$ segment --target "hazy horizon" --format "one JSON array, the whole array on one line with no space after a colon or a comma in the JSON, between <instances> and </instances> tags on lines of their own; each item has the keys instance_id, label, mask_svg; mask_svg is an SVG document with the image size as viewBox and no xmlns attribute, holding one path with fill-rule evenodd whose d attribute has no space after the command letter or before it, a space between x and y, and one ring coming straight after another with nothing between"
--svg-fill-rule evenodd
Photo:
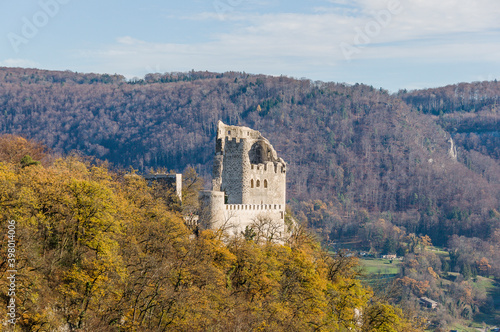
<instances>
[{"instance_id":1,"label":"hazy horizon","mask_svg":"<svg viewBox=\"0 0 500 332\"><path fill-rule=\"evenodd\" d=\"M84 3L71 0L40 0L21 3L11 1L2 5L2 19L0 23L3 35L0 45L0 66L117 74L130 78L143 77L148 73L161 72L211 71L216 72L234 71L277 76L281 75L328 82L363 83L395 92L399 89L431 88L455 83L498 79L500 72L500 22L496 19L500 14L500 4L492 0L473 2L462 0L444 3L436 3L429 0L357 0L353 1L337 0L282 1L226 0L203 1L193 0L177 3L152 0L140 3L112 0L104 3L93 0Z\"/></svg>"}]
</instances>

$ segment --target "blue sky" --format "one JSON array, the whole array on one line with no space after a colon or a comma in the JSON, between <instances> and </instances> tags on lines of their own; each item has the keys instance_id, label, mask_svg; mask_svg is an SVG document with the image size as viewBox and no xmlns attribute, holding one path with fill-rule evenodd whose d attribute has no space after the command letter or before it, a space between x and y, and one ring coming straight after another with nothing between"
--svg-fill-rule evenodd
<instances>
[{"instance_id":1,"label":"blue sky","mask_svg":"<svg viewBox=\"0 0 500 332\"><path fill-rule=\"evenodd\" d=\"M281 75L315 80L367 84L395 91L401 88L413 89L439 86L465 81L491 80L500 78L500 2L496 0L353 0L186 0L181 1L155 0L132 1L128 0L0 0L0 66L14 66L73 71L122 74L129 78L142 77L149 72L164 72L196 70L223 71L243 71L256 74Z\"/></svg>"}]
</instances>

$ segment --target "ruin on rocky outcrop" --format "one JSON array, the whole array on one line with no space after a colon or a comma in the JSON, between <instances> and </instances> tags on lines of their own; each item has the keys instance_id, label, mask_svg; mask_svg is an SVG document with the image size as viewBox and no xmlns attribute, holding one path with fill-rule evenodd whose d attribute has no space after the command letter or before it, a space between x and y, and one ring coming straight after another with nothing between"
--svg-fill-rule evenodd
<instances>
[{"instance_id":1,"label":"ruin on rocky outcrop","mask_svg":"<svg viewBox=\"0 0 500 332\"><path fill-rule=\"evenodd\" d=\"M245 231L247 226L255 230L257 228L271 234L273 238L277 239L286 233L285 221L286 163L278 155L268 140L262 136L260 132L246 127L226 125L219 120L217 128L216 147L213 170L212 190L201 192L202 211L200 220L206 228L227 230L229 234L237 235Z\"/></svg>"}]
</instances>

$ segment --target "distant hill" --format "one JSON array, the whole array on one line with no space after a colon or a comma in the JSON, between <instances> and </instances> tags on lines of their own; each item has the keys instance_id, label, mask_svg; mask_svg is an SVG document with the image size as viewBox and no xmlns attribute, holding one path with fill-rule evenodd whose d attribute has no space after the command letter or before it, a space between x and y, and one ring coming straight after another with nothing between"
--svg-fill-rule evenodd
<instances>
[{"instance_id":1,"label":"distant hill","mask_svg":"<svg viewBox=\"0 0 500 332\"><path fill-rule=\"evenodd\" d=\"M446 244L452 234L487 239L499 225L500 174L497 106L500 94L500 84L493 82L462 84L437 89L406 92L391 95L386 91L360 84L350 85L233 72L225 73L200 72L151 74L141 80L127 81L121 75L99 75L0 67L0 132L20 135L43 142L55 152L66 153L77 150L123 167L132 166L142 172L161 167L180 171L190 165L207 178L211 172L216 124L219 119L229 124L248 126L262 132L289 164L288 193L290 204L300 215L309 213L303 202L315 200L327 204L327 212L309 222L325 236L356 235L367 220L383 218L410 233L429 234L435 244ZM450 156L451 138L458 151L458 158Z\"/></svg>"},{"instance_id":2,"label":"distant hill","mask_svg":"<svg viewBox=\"0 0 500 332\"><path fill-rule=\"evenodd\" d=\"M425 113L430 113L436 115L441 113L464 112L476 112L496 109L500 103L500 83L496 80L491 81L468 83L462 83L438 88L410 91L400 90L398 96L406 102L414 106L414 108Z\"/></svg>"},{"instance_id":3,"label":"distant hill","mask_svg":"<svg viewBox=\"0 0 500 332\"><path fill-rule=\"evenodd\" d=\"M461 83L440 88L414 91L409 92L400 91L398 96L413 107L414 111L441 116L437 122L446 130L451 133L458 144L467 150L474 150L499 160L500 156L500 84L497 80L488 82Z\"/></svg>"}]
</instances>

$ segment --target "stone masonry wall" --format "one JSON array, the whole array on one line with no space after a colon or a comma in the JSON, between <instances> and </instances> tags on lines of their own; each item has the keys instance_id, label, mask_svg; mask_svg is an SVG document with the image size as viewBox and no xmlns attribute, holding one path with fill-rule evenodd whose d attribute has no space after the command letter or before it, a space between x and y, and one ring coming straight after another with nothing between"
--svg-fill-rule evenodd
<instances>
[{"instance_id":1,"label":"stone masonry wall","mask_svg":"<svg viewBox=\"0 0 500 332\"><path fill-rule=\"evenodd\" d=\"M206 216L212 219L210 224L212 228L225 228L232 229L232 234L240 234L246 227L259 220L266 218L280 225L285 231L284 219L286 196L286 163L279 157L270 143L259 132L246 127L234 126L229 126L219 121L216 142L216 154L214 160L213 178L212 182L213 190L202 194L202 204L208 212Z\"/></svg>"},{"instance_id":2,"label":"stone masonry wall","mask_svg":"<svg viewBox=\"0 0 500 332\"><path fill-rule=\"evenodd\" d=\"M226 138L224 151L222 176L221 187L221 191L225 192L227 196L227 203L232 204L241 204L243 201L243 191L242 180L244 177L244 168L242 162L241 162L244 157L245 150L244 147L244 142L240 139L235 138L230 140Z\"/></svg>"}]
</instances>

